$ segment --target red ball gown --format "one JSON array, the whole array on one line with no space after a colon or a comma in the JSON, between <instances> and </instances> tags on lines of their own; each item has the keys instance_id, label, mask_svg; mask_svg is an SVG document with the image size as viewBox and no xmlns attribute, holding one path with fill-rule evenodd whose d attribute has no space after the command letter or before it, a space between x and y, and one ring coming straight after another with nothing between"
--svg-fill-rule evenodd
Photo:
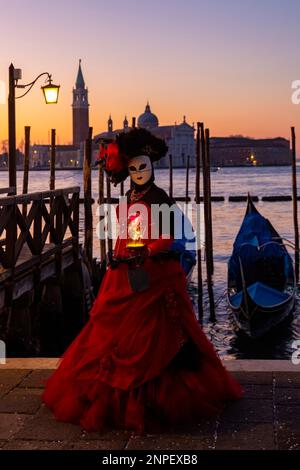
<instances>
[{"instance_id":1,"label":"red ball gown","mask_svg":"<svg viewBox=\"0 0 300 470\"><path fill-rule=\"evenodd\" d=\"M197 320L187 291L185 274L179 262L173 258L148 256L143 264L150 281L149 287L141 292L133 292L128 279L129 264L121 263L114 269L108 268L90 313L89 321L61 358L57 369L48 380L42 399L53 412L57 420L79 424L88 431L101 431L111 427L134 430L138 434L164 429L170 425L196 422L201 418L216 415L221 412L226 403L240 398L242 394L241 386L227 372ZM150 248L151 255L166 251L172 241L165 239L152 240L148 238L145 242ZM118 239L114 251L115 258L122 258L128 254L126 246L128 240ZM154 199L167 197L160 189L153 185Z\"/></svg>"}]
</instances>

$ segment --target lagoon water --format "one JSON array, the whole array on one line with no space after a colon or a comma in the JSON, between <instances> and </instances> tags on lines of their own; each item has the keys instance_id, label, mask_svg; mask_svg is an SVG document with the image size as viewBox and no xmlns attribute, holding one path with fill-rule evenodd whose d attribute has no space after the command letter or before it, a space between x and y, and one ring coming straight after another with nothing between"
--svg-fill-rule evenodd
<instances>
[{"instance_id":1,"label":"lagoon water","mask_svg":"<svg viewBox=\"0 0 300 470\"><path fill-rule=\"evenodd\" d=\"M220 355L225 358L290 359L293 351L293 341L300 338L300 302L297 301L294 316L276 329L271 335L260 340L253 341L236 331L232 318L228 310L224 293L226 289L227 275L227 262L232 250L232 244L242 221L247 203L228 203L228 195L245 195L249 191L251 195L259 196L280 195L291 195L291 167L243 167L241 168L223 168L219 171L211 174L212 182L212 194L225 196L225 202L212 202L215 265L214 284L215 300L218 300L217 312L217 320L214 324L209 321L208 297L204 286L204 295L205 313L203 322L205 331L208 336L213 342ZM292 202L258 202L257 206L260 212L269 219L281 236L293 242L293 223ZM79 185L82 189L82 172L77 170L56 171L56 188ZM29 184L30 192L47 190L49 186L49 171L36 171L29 174ZM185 169L175 169L174 174L174 196L185 196ZM156 170L156 184L168 190L169 175L168 170ZM196 307L197 302L196 269L190 287L190 293ZM92 186L93 196L97 201L98 193L98 172L93 170L92 175L93 181ZM190 196L194 197L195 177L195 170L190 170ZM8 172L0 172L0 181L1 187L8 187ZM23 174L20 170L17 174L18 180L18 191L21 192ZM95 235L94 256L99 257L99 243ZM83 234L83 215L81 206L81 237ZM118 195L120 190L113 188L112 195ZM300 188L300 167L298 167L298 182ZM94 219L97 223L95 203L94 208Z\"/></svg>"}]
</instances>

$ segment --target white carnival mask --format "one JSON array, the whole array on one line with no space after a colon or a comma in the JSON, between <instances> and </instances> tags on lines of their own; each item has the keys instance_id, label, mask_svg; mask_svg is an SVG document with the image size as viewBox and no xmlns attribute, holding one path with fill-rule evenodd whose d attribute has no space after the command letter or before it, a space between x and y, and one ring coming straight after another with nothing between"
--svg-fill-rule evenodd
<instances>
[{"instance_id":1,"label":"white carnival mask","mask_svg":"<svg viewBox=\"0 0 300 470\"><path fill-rule=\"evenodd\" d=\"M143 185L147 183L151 179L152 173L152 165L149 156L142 155L140 156L134 157L129 160L128 167L129 174L133 182L138 185Z\"/></svg>"}]
</instances>

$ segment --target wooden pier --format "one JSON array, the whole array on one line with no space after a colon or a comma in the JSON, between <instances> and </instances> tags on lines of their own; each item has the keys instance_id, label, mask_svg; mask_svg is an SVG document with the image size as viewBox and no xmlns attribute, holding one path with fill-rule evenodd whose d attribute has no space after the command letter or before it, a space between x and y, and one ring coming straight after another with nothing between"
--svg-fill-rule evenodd
<instances>
[{"instance_id":1,"label":"wooden pier","mask_svg":"<svg viewBox=\"0 0 300 470\"><path fill-rule=\"evenodd\" d=\"M72 304L72 288L66 293L62 278L66 281L71 276L83 300L85 296L79 240L79 200L80 188L76 186L62 189L4 197L0 197L0 339L4 339L9 344L11 339L15 344L15 339L10 331L16 332L16 326L25 315L23 322L28 328L32 334L33 325L43 314L43 308L47 308L47 302L57 303L57 312L64 296L69 295L69 303ZM74 316L81 318L79 324L83 325L86 314L83 304L81 310L74 312ZM49 329L49 335L60 328L54 322ZM34 338L29 338L27 342L31 344ZM51 296L47 292L47 288L51 291ZM53 291L53 282L56 287Z\"/></svg>"},{"instance_id":2,"label":"wooden pier","mask_svg":"<svg viewBox=\"0 0 300 470\"><path fill-rule=\"evenodd\" d=\"M23 195L0 198L0 235L6 234L0 241L0 309L26 292L32 289L38 281L43 281L50 277L59 273L78 259L79 206L79 187L34 193ZM21 211L26 204L28 213L25 217ZM51 198L52 204L49 204Z\"/></svg>"}]
</instances>

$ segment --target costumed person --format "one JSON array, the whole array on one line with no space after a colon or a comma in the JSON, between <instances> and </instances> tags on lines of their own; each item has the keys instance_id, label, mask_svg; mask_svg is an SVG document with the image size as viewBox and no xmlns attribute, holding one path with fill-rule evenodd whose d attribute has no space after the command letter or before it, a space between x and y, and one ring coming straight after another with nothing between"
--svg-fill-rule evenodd
<instances>
[{"instance_id":1,"label":"costumed person","mask_svg":"<svg viewBox=\"0 0 300 470\"><path fill-rule=\"evenodd\" d=\"M213 346L207 338L197 320L187 290L186 274L194 262L194 251L184 249L185 239L175 237L176 216L171 225L169 237L162 231L162 220L151 219L154 206L165 204L172 207L173 202L164 191L154 184L153 164L168 152L165 142L144 129L133 129L118 135L114 141L101 147L100 160L114 183L119 183L129 175L131 179L131 188L128 192L126 205L128 212L126 236L119 236L115 244L114 253L90 312L90 318L78 336L64 353L56 370L48 380L42 398L45 403L53 412L57 420L79 424L88 431L101 431L109 428L128 429L140 434L165 430L172 425L194 423L205 417L215 416L222 411L226 404L242 397L242 388L223 366ZM144 210L129 212L135 204L146 209L148 233L141 231L141 214L146 215ZM119 207L119 224L124 223ZM157 236L151 236L154 222Z\"/></svg>"}]
</instances>

